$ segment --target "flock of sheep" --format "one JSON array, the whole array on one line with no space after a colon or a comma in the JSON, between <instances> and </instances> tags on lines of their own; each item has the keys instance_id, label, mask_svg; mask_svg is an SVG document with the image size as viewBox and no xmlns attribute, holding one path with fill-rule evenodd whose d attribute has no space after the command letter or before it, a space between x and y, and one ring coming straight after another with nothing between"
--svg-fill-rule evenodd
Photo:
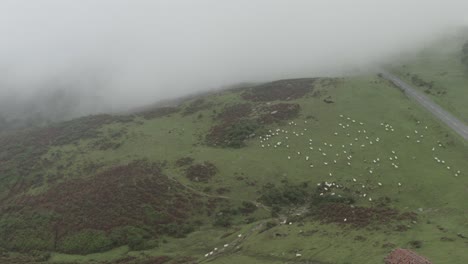
<instances>
[{"instance_id":1,"label":"flock of sheep","mask_svg":"<svg viewBox=\"0 0 468 264\"><path fill-rule=\"evenodd\" d=\"M352 156L359 151L363 151L367 148L381 143L381 139L373 133L366 130L366 124L364 123L343 115L339 115L338 130L332 133L335 137L345 136L346 143L342 142L336 146L329 142L320 142L308 137L307 119L302 126L293 121L288 122L289 128L277 128L273 130L269 130L267 134L259 137L259 144L263 148L283 149L286 155L286 160L303 159L310 168L314 168L320 166L328 170L327 175L333 180L334 170L342 164L351 167L355 164L362 167L362 163L358 160L354 163L355 157ZM364 159L364 162L371 165L364 165L364 169L363 173L369 176L377 174L376 171L388 164L396 171L401 167L399 156L395 150L386 151L384 150L381 157L375 157L370 160ZM369 186L363 180L359 181L358 176L352 177L352 184L360 187L359 196L366 199L370 202L374 201L365 191L381 187L384 185L379 180ZM332 190L344 188L344 184L339 184L332 180L329 182L327 181L316 184L324 191L320 195L342 196ZM414 130L414 135L406 135L406 140L413 141L418 144L424 139L424 134L417 130ZM390 123L380 123L380 126L388 133L392 133L396 130ZM300 147L293 146L294 141L291 139L305 137L305 143ZM446 166L447 170L453 170L455 176L460 176L461 170L454 170L450 166ZM437 147L442 147L442 143L438 142L436 146L431 149L435 153ZM434 156L434 159L439 163L446 164L445 161ZM402 187L402 182L396 182L396 187ZM428 130L427 125L423 129ZM304 151L304 145L307 146ZM419 120L416 124L420 124Z\"/></svg>"},{"instance_id":2,"label":"flock of sheep","mask_svg":"<svg viewBox=\"0 0 468 264\"><path fill-rule=\"evenodd\" d=\"M355 160L354 154L381 143L381 139L373 133L365 129L367 124L339 114L338 130L332 133L335 137L344 136L346 143L343 142L335 145L329 142L321 142L308 137L307 119L302 126L293 121L288 122L289 128L277 128L273 130L269 130L267 134L258 137L260 148L271 149L276 149L284 151L286 160L303 160L309 168L315 168L321 166L326 169L330 181L323 181L316 184L323 191L318 195L323 196L328 195L341 197L338 191L344 188L345 184L340 184L333 180L334 172L334 168L339 169L339 166L353 167L356 163L359 169L365 163L363 173L350 178L348 182L359 189L358 196L363 199L373 202L373 198L366 192L383 187L383 183L377 180L374 182L364 179L378 179L378 177L371 177L376 175L379 169L390 164L390 169L397 170L400 168L400 158L395 150L383 150L380 157L376 157L369 160L365 159L363 161ZM457 177L461 174L461 170L455 170L444 160L435 155L438 147L443 147L442 142L437 142L436 146L432 147L433 156L435 161L445 166L447 170L453 171L453 175ZM412 141L417 144L421 143L424 138L424 134L418 130L414 130L411 134L405 136L406 140ZM396 130L390 123L380 123L380 125L386 133L391 133ZM218 252L221 252L230 245L226 243L221 249L215 248L204 255L209 258ZM301 144L302 147L296 147L293 138L300 138L304 138L305 143ZM396 182L396 187L402 187L402 182ZM239 233L238 237L239 239L243 236ZM301 257L300 252L295 257ZM424 130L429 129L425 125ZM362 177L365 173L368 177ZM360 176L363 180L357 180ZM346 222L347 218L342 219ZM419 120L416 124L420 124Z\"/></svg>"}]
</instances>

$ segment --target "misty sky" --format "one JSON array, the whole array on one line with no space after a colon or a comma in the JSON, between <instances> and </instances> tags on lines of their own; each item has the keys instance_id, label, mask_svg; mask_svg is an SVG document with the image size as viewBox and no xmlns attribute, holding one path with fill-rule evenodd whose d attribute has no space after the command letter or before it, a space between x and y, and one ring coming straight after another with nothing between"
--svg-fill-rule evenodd
<instances>
[{"instance_id":1,"label":"misty sky","mask_svg":"<svg viewBox=\"0 0 468 264\"><path fill-rule=\"evenodd\" d=\"M21 102L47 95L57 89L64 89L75 94L84 113L106 109L118 109L151 103L163 99L240 82L338 74L349 69L371 65L396 56L404 51L420 47L441 35L468 23L468 1L458 0L351 0L296 1L254 0L166 0L143 1L131 0L0 0L0 98L9 98L9 103Z\"/></svg>"}]
</instances>

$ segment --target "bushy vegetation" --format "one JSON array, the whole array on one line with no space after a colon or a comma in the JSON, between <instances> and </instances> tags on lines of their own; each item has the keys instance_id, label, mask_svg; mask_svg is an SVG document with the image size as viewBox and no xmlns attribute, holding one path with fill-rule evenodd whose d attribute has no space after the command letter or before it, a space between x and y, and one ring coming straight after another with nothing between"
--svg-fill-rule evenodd
<instances>
[{"instance_id":1,"label":"bushy vegetation","mask_svg":"<svg viewBox=\"0 0 468 264\"><path fill-rule=\"evenodd\" d=\"M103 231L97 230L83 230L83 231L67 236L62 240L57 249L62 252L74 254L88 254L108 250L113 247L113 242Z\"/></svg>"},{"instance_id":2,"label":"bushy vegetation","mask_svg":"<svg viewBox=\"0 0 468 264\"><path fill-rule=\"evenodd\" d=\"M214 146L222 147L239 148L245 146L245 141L254 135L256 131L261 127L255 120L244 119L237 122L230 124L221 124L216 126L212 128L209 134L207 135L206 140L209 145Z\"/></svg>"},{"instance_id":3,"label":"bushy vegetation","mask_svg":"<svg viewBox=\"0 0 468 264\"><path fill-rule=\"evenodd\" d=\"M53 231L49 224L57 218L54 214L44 213L16 213L4 214L0 216L0 248L4 248L13 251L27 252L33 250L53 250L54 248L56 239Z\"/></svg>"},{"instance_id":4,"label":"bushy vegetation","mask_svg":"<svg viewBox=\"0 0 468 264\"><path fill-rule=\"evenodd\" d=\"M266 204L273 207L278 206L280 207L285 206L301 205L306 203L306 201L310 199L312 191L309 187L307 183L297 184L291 184L287 181L282 184L283 185L277 186L274 184L266 184L264 187L263 185L262 194L259 200Z\"/></svg>"},{"instance_id":5,"label":"bushy vegetation","mask_svg":"<svg viewBox=\"0 0 468 264\"><path fill-rule=\"evenodd\" d=\"M426 88L430 89L432 88L434 84L433 81L429 82L426 81L422 79L422 78L415 74L414 73L411 77L411 80L414 85L421 87L428 87Z\"/></svg>"}]
</instances>

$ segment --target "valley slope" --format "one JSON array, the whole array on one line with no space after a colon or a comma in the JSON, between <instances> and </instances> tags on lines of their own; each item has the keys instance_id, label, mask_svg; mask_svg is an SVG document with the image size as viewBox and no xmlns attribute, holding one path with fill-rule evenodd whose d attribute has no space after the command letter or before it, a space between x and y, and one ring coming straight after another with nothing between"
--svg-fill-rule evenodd
<instances>
[{"instance_id":1,"label":"valley slope","mask_svg":"<svg viewBox=\"0 0 468 264\"><path fill-rule=\"evenodd\" d=\"M437 263L465 263L467 259L468 225L466 201L468 197L468 145L385 80L370 75L361 77L293 79L224 91L186 100L177 106L152 109L126 116L99 115L81 118L44 128L28 130L0 137L0 207L1 261L23 263L46 261L56 263L375 263L382 263L386 254L396 247L410 248Z\"/></svg>"}]
</instances>

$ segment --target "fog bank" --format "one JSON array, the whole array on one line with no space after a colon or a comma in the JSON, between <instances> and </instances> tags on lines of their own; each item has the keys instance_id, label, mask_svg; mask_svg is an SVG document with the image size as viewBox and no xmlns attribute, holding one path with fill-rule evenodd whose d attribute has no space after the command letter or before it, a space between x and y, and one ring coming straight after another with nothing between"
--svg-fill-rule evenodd
<instances>
[{"instance_id":1,"label":"fog bank","mask_svg":"<svg viewBox=\"0 0 468 264\"><path fill-rule=\"evenodd\" d=\"M237 83L288 78L339 75L357 68L365 69L398 56L407 51L420 48L444 34L453 34L458 27L466 25L468 2L456 0L416 0L412 1L394 0L327 0L319 1L238 0L232 1L208 0L187 1L179 0L140 1L134 0L54 0L5 0L0 3L0 112L8 116L28 111L59 118L65 114L69 117L104 111L121 110L187 94Z\"/></svg>"}]
</instances>

